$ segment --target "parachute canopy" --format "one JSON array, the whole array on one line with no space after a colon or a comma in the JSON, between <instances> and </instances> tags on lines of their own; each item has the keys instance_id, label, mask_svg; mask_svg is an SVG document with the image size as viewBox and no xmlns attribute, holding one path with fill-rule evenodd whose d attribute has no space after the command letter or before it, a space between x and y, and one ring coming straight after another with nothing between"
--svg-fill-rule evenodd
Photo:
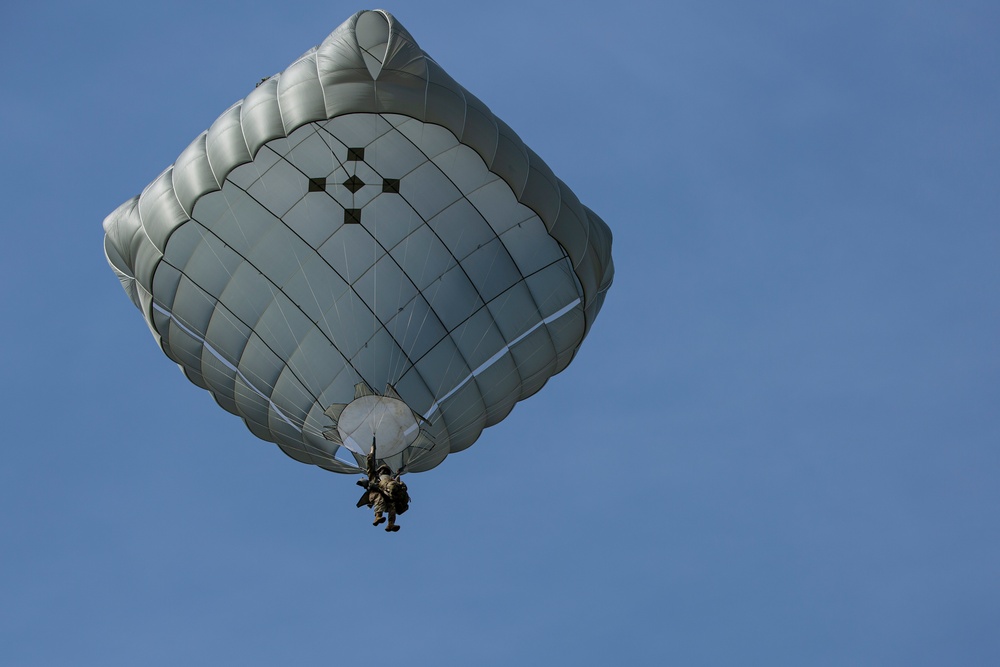
<instances>
[{"instance_id":1,"label":"parachute canopy","mask_svg":"<svg viewBox=\"0 0 1000 667\"><path fill-rule=\"evenodd\" d=\"M166 355L258 437L278 444L292 458L338 472L357 472L373 436L378 440L378 455L397 470L422 471L436 466L451 452L464 449L570 363L598 312L613 278L610 231L506 124L441 69L387 11L356 13L322 42L227 110L140 194L113 211L104 221L106 257Z\"/></svg>"}]
</instances>

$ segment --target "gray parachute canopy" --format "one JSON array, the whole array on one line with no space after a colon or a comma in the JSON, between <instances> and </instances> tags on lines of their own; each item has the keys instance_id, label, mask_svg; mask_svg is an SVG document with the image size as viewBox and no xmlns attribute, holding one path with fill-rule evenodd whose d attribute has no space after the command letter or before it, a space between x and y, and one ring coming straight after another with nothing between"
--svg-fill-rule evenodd
<instances>
[{"instance_id":1,"label":"gray parachute canopy","mask_svg":"<svg viewBox=\"0 0 1000 667\"><path fill-rule=\"evenodd\" d=\"M138 196L124 203L104 220L106 257L164 351L195 384L209 391L223 408L241 417L256 436L278 444L292 458L338 472L356 472L374 436L378 441L378 455L396 469L425 471L475 442L484 428L497 422L569 364L597 315L613 277L610 231L506 124L441 69L390 14L381 10L358 12L321 43L227 110Z\"/></svg>"}]
</instances>

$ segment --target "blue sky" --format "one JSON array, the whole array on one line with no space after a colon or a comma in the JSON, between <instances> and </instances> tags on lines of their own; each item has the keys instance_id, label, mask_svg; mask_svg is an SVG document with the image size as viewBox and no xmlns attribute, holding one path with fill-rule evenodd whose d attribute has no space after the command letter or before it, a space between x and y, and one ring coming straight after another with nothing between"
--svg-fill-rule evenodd
<instances>
[{"instance_id":1,"label":"blue sky","mask_svg":"<svg viewBox=\"0 0 1000 667\"><path fill-rule=\"evenodd\" d=\"M660 664L683 665L984 665L1000 663L1000 486L1000 186L1000 11L989 2L578 2L411 2L386 7L448 72L508 123L613 228L617 277L601 315L573 365L463 453L408 481L414 501L395 536L372 528L351 479L299 464L254 437L163 357L103 259L101 220L156 176L227 107L323 38L363 5L306 2L6 3L0 11L3 226L2 270L5 455L0 471L0 662L13 665L350 664L375 658L436 665Z\"/></svg>"}]
</instances>

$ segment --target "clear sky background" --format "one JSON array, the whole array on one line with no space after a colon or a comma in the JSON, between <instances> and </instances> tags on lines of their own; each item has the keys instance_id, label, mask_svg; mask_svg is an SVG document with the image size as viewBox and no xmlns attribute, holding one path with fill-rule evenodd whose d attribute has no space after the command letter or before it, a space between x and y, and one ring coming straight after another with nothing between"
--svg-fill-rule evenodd
<instances>
[{"instance_id":1,"label":"clear sky background","mask_svg":"<svg viewBox=\"0 0 1000 667\"><path fill-rule=\"evenodd\" d=\"M9 2L0 8L3 237L0 248L4 441L0 478L0 663L7 665L346 665L372 661L414 665L1000 665L1000 68L1000 8L989 1L686 2L412 1L385 6L450 74L504 119L613 230L617 277L603 310L574 364L466 451L407 481L414 501L395 536L371 527L353 479L299 464L253 436L163 356L103 258L101 220L160 173L220 113L365 6L332 2Z\"/></svg>"}]
</instances>

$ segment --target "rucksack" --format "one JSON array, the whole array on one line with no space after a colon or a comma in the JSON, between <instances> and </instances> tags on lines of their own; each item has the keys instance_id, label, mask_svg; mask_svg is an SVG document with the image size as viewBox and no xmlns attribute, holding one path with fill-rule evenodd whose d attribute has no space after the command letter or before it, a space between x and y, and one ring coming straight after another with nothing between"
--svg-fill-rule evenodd
<instances>
[{"instance_id":1,"label":"rucksack","mask_svg":"<svg viewBox=\"0 0 1000 667\"><path fill-rule=\"evenodd\" d=\"M408 509L409 498L407 488L405 483L395 478L388 486L388 495L395 508L396 514L404 514Z\"/></svg>"}]
</instances>

